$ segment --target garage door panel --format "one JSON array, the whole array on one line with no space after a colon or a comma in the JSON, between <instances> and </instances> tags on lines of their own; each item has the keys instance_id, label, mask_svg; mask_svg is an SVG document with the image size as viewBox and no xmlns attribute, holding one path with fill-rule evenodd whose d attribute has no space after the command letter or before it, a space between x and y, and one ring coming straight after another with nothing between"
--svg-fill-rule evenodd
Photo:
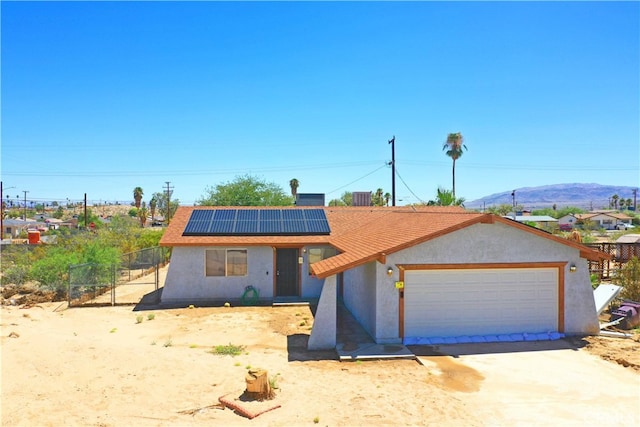
<instances>
[{"instance_id":1,"label":"garage door panel","mask_svg":"<svg viewBox=\"0 0 640 427\"><path fill-rule=\"evenodd\" d=\"M433 270L421 271L406 271L405 276L404 303L405 337L425 337L498 334L553 331L557 331L558 295L558 274L555 268L519 268L515 269Z\"/></svg>"}]
</instances>

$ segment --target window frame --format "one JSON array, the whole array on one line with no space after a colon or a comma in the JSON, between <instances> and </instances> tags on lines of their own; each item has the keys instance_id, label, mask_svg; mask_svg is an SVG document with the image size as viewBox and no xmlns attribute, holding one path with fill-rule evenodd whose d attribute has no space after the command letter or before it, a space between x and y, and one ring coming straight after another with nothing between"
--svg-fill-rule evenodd
<instances>
[{"instance_id":1,"label":"window frame","mask_svg":"<svg viewBox=\"0 0 640 427\"><path fill-rule=\"evenodd\" d=\"M212 248L204 250L204 273L205 277L248 277L248 250L245 248ZM211 274L216 266L215 265L209 266L209 262L214 263L222 263L225 271L221 274ZM209 259L209 252L222 252L224 255L224 261L212 259L211 262ZM230 252L244 253L238 257L229 257ZM236 259L236 263L230 263L230 259ZM238 259L241 262L237 262ZM220 270L218 266L218 271Z\"/></svg>"}]
</instances>

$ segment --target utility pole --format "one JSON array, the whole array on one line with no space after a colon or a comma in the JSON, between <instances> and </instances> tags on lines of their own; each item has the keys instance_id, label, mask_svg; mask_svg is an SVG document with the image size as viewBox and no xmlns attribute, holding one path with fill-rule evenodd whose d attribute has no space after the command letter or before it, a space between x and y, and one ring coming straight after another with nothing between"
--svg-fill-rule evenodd
<instances>
[{"instance_id":1,"label":"utility pole","mask_svg":"<svg viewBox=\"0 0 640 427\"><path fill-rule=\"evenodd\" d=\"M633 189L632 191L634 196L634 212L637 212L637 189Z\"/></svg>"},{"instance_id":2,"label":"utility pole","mask_svg":"<svg viewBox=\"0 0 640 427\"><path fill-rule=\"evenodd\" d=\"M512 198L513 212L513 218L515 222L517 217L516 210L516 201L515 196L516 190L513 190L511 194Z\"/></svg>"},{"instance_id":3,"label":"utility pole","mask_svg":"<svg viewBox=\"0 0 640 427\"><path fill-rule=\"evenodd\" d=\"M392 158L391 162L392 172L392 206L396 207L396 201L395 180L395 134L390 141L389 139L388 143L391 144L392 152Z\"/></svg>"},{"instance_id":4,"label":"utility pole","mask_svg":"<svg viewBox=\"0 0 640 427\"><path fill-rule=\"evenodd\" d=\"M24 197L24 219L25 223L27 219L27 203L26 196L29 191L24 191L23 189Z\"/></svg>"},{"instance_id":5,"label":"utility pole","mask_svg":"<svg viewBox=\"0 0 640 427\"><path fill-rule=\"evenodd\" d=\"M166 187L167 206L166 213L166 224L168 225L170 221L171 211L171 194L173 187L170 186L170 182L168 180L166 183L165 181Z\"/></svg>"}]
</instances>

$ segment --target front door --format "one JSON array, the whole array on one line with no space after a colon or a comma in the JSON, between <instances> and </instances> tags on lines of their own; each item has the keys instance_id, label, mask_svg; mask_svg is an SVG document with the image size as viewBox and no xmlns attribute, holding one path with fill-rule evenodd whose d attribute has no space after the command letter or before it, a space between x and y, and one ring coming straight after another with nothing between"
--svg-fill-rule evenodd
<instances>
[{"instance_id":1,"label":"front door","mask_svg":"<svg viewBox=\"0 0 640 427\"><path fill-rule=\"evenodd\" d=\"M293 296L299 296L298 285L298 248L280 248L276 250L276 297Z\"/></svg>"}]
</instances>

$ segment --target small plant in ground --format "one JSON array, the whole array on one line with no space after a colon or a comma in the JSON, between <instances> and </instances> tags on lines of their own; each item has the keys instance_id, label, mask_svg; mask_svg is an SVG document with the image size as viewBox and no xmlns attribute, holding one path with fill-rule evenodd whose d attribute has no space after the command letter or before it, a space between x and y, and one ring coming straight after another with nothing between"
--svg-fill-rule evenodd
<instances>
[{"instance_id":1,"label":"small plant in ground","mask_svg":"<svg viewBox=\"0 0 640 427\"><path fill-rule=\"evenodd\" d=\"M189 309L193 309L196 307L193 305L189 305L188 307Z\"/></svg>"},{"instance_id":2,"label":"small plant in ground","mask_svg":"<svg viewBox=\"0 0 640 427\"><path fill-rule=\"evenodd\" d=\"M224 305L224 307L228 307L227 308L231 307L230 303L229 302L225 302Z\"/></svg>"},{"instance_id":3,"label":"small plant in ground","mask_svg":"<svg viewBox=\"0 0 640 427\"><path fill-rule=\"evenodd\" d=\"M313 420L314 424L318 424L320 419L319 418L317 415Z\"/></svg>"},{"instance_id":4,"label":"small plant in ground","mask_svg":"<svg viewBox=\"0 0 640 427\"><path fill-rule=\"evenodd\" d=\"M189 348L196 348L199 346L196 344L190 344Z\"/></svg>"},{"instance_id":5,"label":"small plant in ground","mask_svg":"<svg viewBox=\"0 0 640 427\"><path fill-rule=\"evenodd\" d=\"M171 338L169 338L165 341L164 346L165 347L170 347L172 346L172 342Z\"/></svg>"},{"instance_id":6,"label":"small plant in ground","mask_svg":"<svg viewBox=\"0 0 640 427\"><path fill-rule=\"evenodd\" d=\"M115 333L117 330L117 328L112 328L110 331L110 333Z\"/></svg>"},{"instance_id":7,"label":"small plant in ground","mask_svg":"<svg viewBox=\"0 0 640 427\"><path fill-rule=\"evenodd\" d=\"M150 313L149 315L148 313L147 319L150 320L150 321L155 319L155 315L154 313Z\"/></svg>"},{"instance_id":8,"label":"small plant in ground","mask_svg":"<svg viewBox=\"0 0 640 427\"><path fill-rule=\"evenodd\" d=\"M299 323L299 326L305 326L307 324L306 321L303 321Z\"/></svg>"},{"instance_id":9,"label":"small plant in ground","mask_svg":"<svg viewBox=\"0 0 640 427\"><path fill-rule=\"evenodd\" d=\"M279 389L278 382L278 378L280 374L281 373L277 373L276 375L269 378L269 384L272 390L273 389Z\"/></svg>"},{"instance_id":10,"label":"small plant in ground","mask_svg":"<svg viewBox=\"0 0 640 427\"><path fill-rule=\"evenodd\" d=\"M151 344L152 345L156 345L156 341L152 341Z\"/></svg>"},{"instance_id":11,"label":"small plant in ground","mask_svg":"<svg viewBox=\"0 0 640 427\"><path fill-rule=\"evenodd\" d=\"M239 362L237 362L233 365L235 366L239 366L242 364Z\"/></svg>"},{"instance_id":12,"label":"small plant in ground","mask_svg":"<svg viewBox=\"0 0 640 427\"><path fill-rule=\"evenodd\" d=\"M245 368L246 370L250 370L252 368L251 365L246 365Z\"/></svg>"},{"instance_id":13,"label":"small plant in ground","mask_svg":"<svg viewBox=\"0 0 640 427\"><path fill-rule=\"evenodd\" d=\"M137 324L142 323L143 319L143 316L142 315L138 315L136 318L136 322Z\"/></svg>"},{"instance_id":14,"label":"small plant in ground","mask_svg":"<svg viewBox=\"0 0 640 427\"><path fill-rule=\"evenodd\" d=\"M218 355L226 355L237 356L241 354L244 350L246 346L238 345L234 345L230 343L227 345L219 345L212 348L211 353Z\"/></svg>"}]
</instances>

